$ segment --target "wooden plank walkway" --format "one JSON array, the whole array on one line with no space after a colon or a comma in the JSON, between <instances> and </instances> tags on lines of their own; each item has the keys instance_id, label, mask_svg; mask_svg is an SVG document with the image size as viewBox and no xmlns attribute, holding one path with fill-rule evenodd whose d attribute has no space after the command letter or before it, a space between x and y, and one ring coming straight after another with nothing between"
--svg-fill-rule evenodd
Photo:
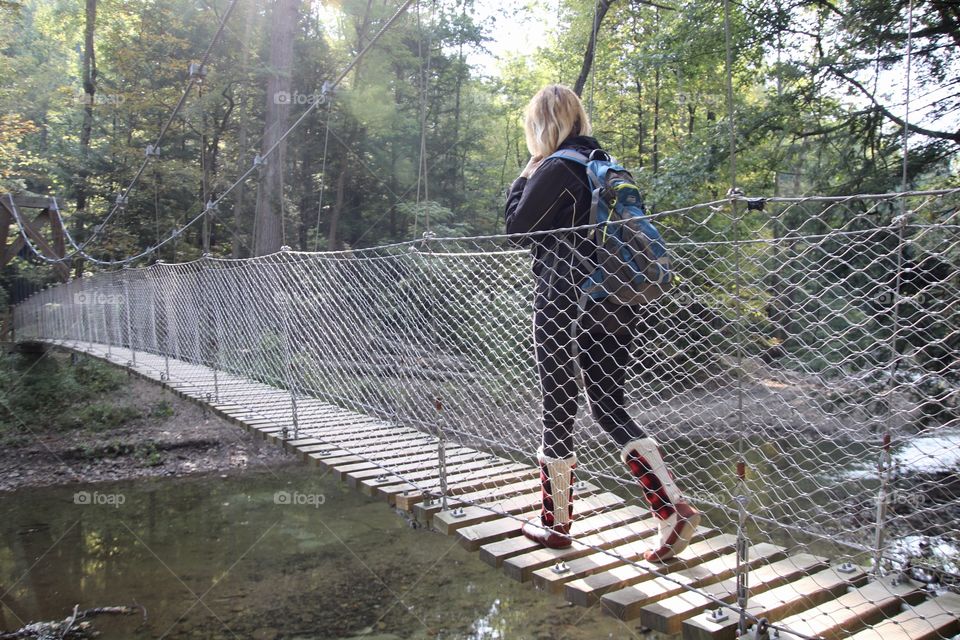
<instances>
[{"instance_id":1,"label":"wooden plank walkway","mask_svg":"<svg viewBox=\"0 0 960 640\"><path fill-rule=\"evenodd\" d=\"M379 497L436 530L457 537L463 548L479 552L481 559L510 576L584 607L600 604L608 614L669 634L682 633L686 640L732 640L737 634L738 613L726 608L726 620L713 617L718 602L733 603L736 599L736 536L701 526L688 549L666 564L649 564L641 558L656 530L656 523L638 500L627 501L588 482L576 483L576 541L568 550L543 549L520 535L521 521L539 512L539 471L534 467L465 446L448 444L444 455L448 466L446 511L441 505L436 436L310 398L297 397L298 430L294 428L289 392L201 365L150 354L83 342L52 342L57 346L109 361L201 405L224 418L290 450L368 495ZM960 595L931 595L912 582L870 578L862 567L832 566L827 559L761 542L749 548L749 613L790 629L781 638L822 638L826 640L934 640L960 633Z\"/></svg>"}]
</instances>

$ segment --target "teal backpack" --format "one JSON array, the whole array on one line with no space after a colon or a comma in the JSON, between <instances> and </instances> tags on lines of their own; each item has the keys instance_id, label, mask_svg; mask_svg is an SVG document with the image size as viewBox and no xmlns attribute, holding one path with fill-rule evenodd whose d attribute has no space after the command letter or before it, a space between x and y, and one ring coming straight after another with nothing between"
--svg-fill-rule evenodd
<instances>
[{"instance_id":1,"label":"teal backpack","mask_svg":"<svg viewBox=\"0 0 960 640\"><path fill-rule=\"evenodd\" d=\"M585 167L592 195L590 218L591 229L588 238L598 247L594 260L585 260L593 270L579 286L584 294L596 301L608 299L623 305L645 304L660 297L671 287L671 262L663 237L650 221L646 213L640 192L631 174L602 150L594 150L589 157L575 151L564 149L549 156L573 161Z\"/></svg>"}]
</instances>

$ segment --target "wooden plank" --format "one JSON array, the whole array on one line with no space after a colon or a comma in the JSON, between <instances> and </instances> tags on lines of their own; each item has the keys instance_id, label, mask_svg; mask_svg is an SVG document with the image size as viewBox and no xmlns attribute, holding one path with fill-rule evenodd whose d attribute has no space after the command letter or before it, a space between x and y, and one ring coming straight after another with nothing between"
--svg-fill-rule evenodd
<instances>
[{"instance_id":1,"label":"wooden plank","mask_svg":"<svg viewBox=\"0 0 960 640\"><path fill-rule=\"evenodd\" d=\"M522 536L518 535L509 538L481 545L479 552L481 560L495 567L500 567L509 559L520 555L542 549L541 545ZM650 516L649 509L643 509L638 513L639 505L631 505L628 512L619 509L603 514L581 519L576 518L573 525L572 534L576 537L583 537L618 526L626 518L628 522L636 521L638 514L640 518ZM644 532L649 522L644 522Z\"/></svg>"},{"instance_id":2,"label":"wooden plank","mask_svg":"<svg viewBox=\"0 0 960 640\"><path fill-rule=\"evenodd\" d=\"M523 464L502 461L494 463L478 463L474 465L464 465L471 468L461 473L447 475L447 489L448 495L453 495L471 490L486 483L487 479L506 473L517 472L525 473L529 476L533 473L533 469ZM408 475L408 480L400 479L400 484L379 484L373 487L373 495L385 497L392 505L397 495L406 493L408 495L413 491L422 493L422 490L439 490L441 486L439 470L433 469L420 474ZM419 484L419 489L407 483L407 482ZM361 488L366 483L361 483Z\"/></svg>"},{"instance_id":3,"label":"wooden plank","mask_svg":"<svg viewBox=\"0 0 960 640\"><path fill-rule=\"evenodd\" d=\"M333 431L329 433L319 433L301 432L300 437L308 436L316 438L327 444L335 444L341 448L348 449L362 450L365 445L374 445L389 442L407 441L424 438L424 434L414 431L397 433L393 428L386 428L360 433L340 433Z\"/></svg>"},{"instance_id":4,"label":"wooden plank","mask_svg":"<svg viewBox=\"0 0 960 640\"><path fill-rule=\"evenodd\" d=\"M524 480L495 487L489 487L459 495L448 500L448 505L483 503L501 500L514 495L535 493L538 497L540 493L540 483L538 478L536 481ZM434 515L442 510L442 505L436 502L421 502L414 505L413 510L416 519L425 524L430 524Z\"/></svg>"},{"instance_id":5,"label":"wooden plank","mask_svg":"<svg viewBox=\"0 0 960 640\"><path fill-rule=\"evenodd\" d=\"M636 606L637 595L630 587L604 594L601 599L605 610L621 620L630 620L640 617L648 623L656 625L655 629L668 633L678 633L682 621L708 609L716 607L715 599L725 602L733 602L736 596L736 580L732 578L702 587L698 592L687 592L661 600L655 603ZM807 554L799 554L750 571L750 584L752 593L780 585L826 566L826 559Z\"/></svg>"},{"instance_id":6,"label":"wooden plank","mask_svg":"<svg viewBox=\"0 0 960 640\"><path fill-rule=\"evenodd\" d=\"M849 640L932 640L949 637L960 632L960 595L948 592L933 598L913 607L909 607L901 613L870 628L850 636Z\"/></svg>"},{"instance_id":7,"label":"wooden plank","mask_svg":"<svg viewBox=\"0 0 960 640\"><path fill-rule=\"evenodd\" d=\"M448 485L448 495L454 496L484 488L490 488L514 483L515 481L535 478L539 478L539 470L517 464L518 470L486 477L480 477ZM391 501L397 508L409 511L413 505L423 500L424 496L421 489L412 486L405 491L392 496ZM422 487L433 494L439 494L439 484L429 484Z\"/></svg>"},{"instance_id":8,"label":"wooden plank","mask_svg":"<svg viewBox=\"0 0 960 640\"><path fill-rule=\"evenodd\" d=\"M865 583L868 577L862 568L856 566L851 573L843 573L831 567L810 575L805 575L795 580L771 589L757 592L752 579L750 585L750 594L747 611L754 616L777 620L803 609L818 605L832 599L845 592L848 586ZM734 640L737 634L738 616L729 616L728 620L721 622L715 622L702 615L682 623L683 636L685 640ZM641 616L642 623L646 624L647 618L645 609Z\"/></svg>"},{"instance_id":9,"label":"wooden plank","mask_svg":"<svg viewBox=\"0 0 960 640\"><path fill-rule=\"evenodd\" d=\"M369 478L359 480L354 484L363 493L373 496L379 495L384 496L389 500L390 496L407 491L413 485L418 485L427 489L434 481L436 488L440 486L440 470L439 466L432 468L425 468L402 476L390 474L386 479ZM458 482L485 477L503 471L514 470L528 467L499 458L490 459L488 454L485 457L469 463L462 463L457 467L456 472L448 465L447 472L447 481L448 487Z\"/></svg>"},{"instance_id":10,"label":"wooden plank","mask_svg":"<svg viewBox=\"0 0 960 640\"><path fill-rule=\"evenodd\" d=\"M435 447L428 447L429 451L424 448L424 453L409 459L398 460L391 460L382 466L386 469L371 465L364 467L357 463L342 469L344 476L351 487L359 488L361 482L374 481L379 477L385 476L389 477L394 476L408 479L414 473L439 468L439 459ZM473 450L451 451L447 450L445 459L448 464L455 463L467 463L481 459L489 462L488 455Z\"/></svg>"},{"instance_id":11,"label":"wooden plank","mask_svg":"<svg viewBox=\"0 0 960 640\"><path fill-rule=\"evenodd\" d=\"M493 512L488 509L481 509L466 506L464 516L456 519L460 544L466 549L474 551L487 544L510 537L519 536L523 522L511 517L505 517L501 514L523 514L523 520L540 515L542 496L538 486L533 491L494 503ZM607 510L623 505L625 501L620 496L607 492L592 496L590 494L601 490L591 483L585 483L576 489L574 505L576 516L578 522L603 510ZM443 526L436 526L438 530L446 532L447 523L453 520L451 514L443 512L434 516L434 524L442 517Z\"/></svg>"},{"instance_id":12,"label":"wooden plank","mask_svg":"<svg viewBox=\"0 0 960 640\"><path fill-rule=\"evenodd\" d=\"M781 620L777 625L790 629L793 633L780 632L780 637L784 640L788 637L795 638L797 634L829 640L835 640L885 618L897 615L903 602L918 604L924 599L924 592L920 584L905 580L896 583L891 577L885 577L842 595L836 599Z\"/></svg>"},{"instance_id":13,"label":"wooden plank","mask_svg":"<svg viewBox=\"0 0 960 640\"><path fill-rule=\"evenodd\" d=\"M369 446L364 449L362 454L340 448L333 444L327 444L323 447L319 447L307 453L308 458L323 469L328 470L336 477L341 480L345 479L344 475L338 471L338 466L365 462L373 464L382 460L392 459L396 456L411 455L431 450L432 446L429 441L418 441L413 440L381 444L375 447Z\"/></svg>"},{"instance_id":14,"label":"wooden plank","mask_svg":"<svg viewBox=\"0 0 960 640\"><path fill-rule=\"evenodd\" d=\"M643 554L651 548L651 541L646 539L627 543L610 549L617 557L601 552L592 553L567 563L568 571L560 575L553 571L543 569L533 572L533 583L539 589L553 593L563 593L569 602L589 606L596 603L604 593L639 583L648 591L654 591L655 587L646 583L660 581L652 571L677 575L684 569L694 572L701 569L706 562L729 550L730 539L722 534L701 541L695 540L675 558L664 563L649 563L643 559ZM663 587L676 586L676 582L669 581ZM677 578L681 583L689 582L690 578ZM701 533L709 530L701 527Z\"/></svg>"},{"instance_id":15,"label":"wooden plank","mask_svg":"<svg viewBox=\"0 0 960 640\"><path fill-rule=\"evenodd\" d=\"M683 568L708 561L733 548L736 539L726 534L722 534L695 541L674 558L664 563L649 563L643 560L643 555L651 546L650 541L632 542L607 550L618 557L600 551L566 563L571 570L559 574L550 568L539 569L533 573L534 584L537 588L554 593L564 593L564 583L586 571L601 575L606 575L602 571L620 566L629 567L652 578L654 574L643 569L648 569L663 573L673 572Z\"/></svg>"},{"instance_id":16,"label":"wooden plank","mask_svg":"<svg viewBox=\"0 0 960 640\"><path fill-rule=\"evenodd\" d=\"M656 527L648 509L637 505L627 505L602 514L574 520L572 532L573 537L589 540L601 532L634 522L632 533L642 537L652 534ZM544 550L542 546L522 536L519 536L480 546L480 559L492 566L499 567L512 558ZM560 553L573 551L573 547L569 549L549 549L545 551ZM580 544L576 550L580 550L584 546ZM572 556L557 559L572 559Z\"/></svg>"},{"instance_id":17,"label":"wooden plank","mask_svg":"<svg viewBox=\"0 0 960 640\"><path fill-rule=\"evenodd\" d=\"M653 535L657 527L655 520L649 517L649 510L637 505L631 505L596 517L607 517L612 519L618 516L631 520L625 524L586 535L577 535L571 547L564 549L554 549L540 548L505 559L502 564L505 573L512 578L522 582L529 580L534 570L553 565L562 560L567 561L592 553L597 548L607 549L624 543L642 539ZM646 518L637 522L635 518Z\"/></svg>"},{"instance_id":18,"label":"wooden plank","mask_svg":"<svg viewBox=\"0 0 960 640\"><path fill-rule=\"evenodd\" d=\"M540 493L530 493L511 497L501 501L482 506L466 506L462 508L462 514L456 515L450 510L438 513L433 519L433 526L439 532L450 535L465 528L492 520L505 520L514 524L517 536L523 523L513 517L506 516L506 514L516 515L523 514L524 518L531 517L533 513L539 514L542 498ZM584 517L622 505L623 499L609 493L604 493L599 496L585 497L581 500L582 493L578 493L577 504L580 508L579 514Z\"/></svg>"},{"instance_id":19,"label":"wooden plank","mask_svg":"<svg viewBox=\"0 0 960 640\"><path fill-rule=\"evenodd\" d=\"M52 202L50 196L26 194L13 195L13 199L15 206L19 209L29 208L46 209L51 208ZM7 198L5 197L1 200L6 204Z\"/></svg>"},{"instance_id":20,"label":"wooden plank","mask_svg":"<svg viewBox=\"0 0 960 640\"><path fill-rule=\"evenodd\" d=\"M593 606L605 593L624 589L620 600L629 602L637 609L654 601L682 593L685 586L699 587L728 578L734 574L736 563L736 553L728 554L705 562L696 560L698 551L692 545L677 555L685 564L675 566L671 563L649 563L640 560L640 566L653 568L662 573L669 569L671 579L660 578L641 568L616 562L608 556L597 558L595 554L570 563L572 578L568 583L545 587L556 592L561 586L566 600L582 606ZM748 567L781 559L785 554L783 547L762 543L750 548Z\"/></svg>"}]
</instances>

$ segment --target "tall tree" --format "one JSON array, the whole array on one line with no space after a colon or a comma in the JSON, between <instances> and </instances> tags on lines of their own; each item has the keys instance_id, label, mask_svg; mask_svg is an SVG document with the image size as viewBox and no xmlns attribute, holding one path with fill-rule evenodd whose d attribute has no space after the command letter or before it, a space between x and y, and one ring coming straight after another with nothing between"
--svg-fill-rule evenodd
<instances>
[{"instance_id":1,"label":"tall tree","mask_svg":"<svg viewBox=\"0 0 960 640\"><path fill-rule=\"evenodd\" d=\"M278 143L287 128L291 97L291 76L294 34L299 15L299 0L275 0L272 9L273 17L272 21L263 141L261 148L261 156ZM283 243L283 167L286 143L284 139L267 160L258 188L254 229L254 254L262 255L278 251Z\"/></svg>"},{"instance_id":2,"label":"tall tree","mask_svg":"<svg viewBox=\"0 0 960 640\"><path fill-rule=\"evenodd\" d=\"M89 175L89 153L93 124L93 110L95 105L97 72L94 40L95 35L97 8L97 0L86 0L85 9L84 45L82 79L84 95L83 100L83 118L80 135L80 163L76 188L76 212L74 216L74 236L79 237L82 232L87 204L87 186ZM76 268L77 278L82 274L82 262L78 261Z\"/></svg>"}]
</instances>

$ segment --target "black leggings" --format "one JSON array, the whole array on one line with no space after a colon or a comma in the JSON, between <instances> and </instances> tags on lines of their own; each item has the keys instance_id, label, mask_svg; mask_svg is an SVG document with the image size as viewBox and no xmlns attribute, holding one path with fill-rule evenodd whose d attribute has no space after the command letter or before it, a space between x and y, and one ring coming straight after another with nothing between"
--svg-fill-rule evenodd
<instances>
[{"instance_id":1,"label":"black leggings","mask_svg":"<svg viewBox=\"0 0 960 640\"><path fill-rule=\"evenodd\" d=\"M644 437L644 433L626 411L624 386L633 338L633 332L607 333L582 332L574 339L572 322L563 314L550 314L538 309L534 315L534 333L537 364L542 395L543 451L546 456L557 458L568 458L573 452L573 426L578 409L580 390L575 374L573 358L576 351L592 415L601 427L621 446L635 439Z\"/></svg>"}]
</instances>

